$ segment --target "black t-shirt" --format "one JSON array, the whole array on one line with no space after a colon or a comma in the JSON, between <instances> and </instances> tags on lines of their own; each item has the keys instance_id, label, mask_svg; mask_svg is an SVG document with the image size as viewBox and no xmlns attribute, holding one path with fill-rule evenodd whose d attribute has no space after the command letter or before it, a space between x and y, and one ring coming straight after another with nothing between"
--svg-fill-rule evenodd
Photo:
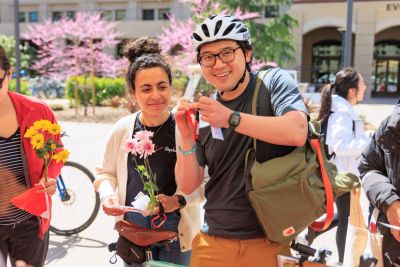
<instances>
[{"instance_id":1,"label":"black t-shirt","mask_svg":"<svg viewBox=\"0 0 400 267\"><path fill-rule=\"evenodd\" d=\"M155 127L150 127L146 126L146 130L156 133L152 138L152 140L155 145L155 152L149 156L149 161L151 169L156 175L156 183L159 189L158 193L162 193L169 196L173 195L176 191L177 186L176 185L174 170L176 161L175 138L175 121L172 113L163 125ZM127 161L128 169L128 175L126 200L125 205L130 206L137 194L141 191L146 193L143 189L143 183L136 169L135 161L133 159L133 155L129 152ZM137 115L132 138L137 132L145 129ZM139 165L143 164L143 159L136 156L136 160Z\"/></svg>"},{"instance_id":2,"label":"black t-shirt","mask_svg":"<svg viewBox=\"0 0 400 267\"><path fill-rule=\"evenodd\" d=\"M252 138L235 132L228 128L221 128L225 140L213 139L210 126L201 122L199 137L197 144L197 159L201 166L207 165L210 178L205 187L205 194L207 201L204 207L205 211L205 223L203 231L212 235L237 239L249 239L265 236L245 192L244 173L245 154L252 146ZM289 111L296 110L307 112L296 85L288 73L278 69L273 69L267 87L262 82L258 103L265 101L259 108L259 114L267 116L280 116ZM252 73L248 87L239 97L230 101L224 101L217 96L217 100L230 109L251 114L252 97L255 88L256 74ZM286 146L280 146L261 142L257 142L257 158L260 162L290 153L295 148Z\"/></svg>"}]
</instances>

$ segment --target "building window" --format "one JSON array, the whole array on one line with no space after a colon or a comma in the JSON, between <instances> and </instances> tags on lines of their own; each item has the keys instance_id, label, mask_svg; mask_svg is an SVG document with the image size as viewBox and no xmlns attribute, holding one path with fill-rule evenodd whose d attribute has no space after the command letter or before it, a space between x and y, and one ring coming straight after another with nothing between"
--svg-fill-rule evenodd
<instances>
[{"instance_id":1,"label":"building window","mask_svg":"<svg viewBox=\"0 0 400 267\"><path fill-rule=\"evenodd\" d=\"M170 15L170 9L168 8L164 8L166 9L159 9L159 18L157 19L162 20L168 20Z\"/></svg>"},{"instance_id":2,"label":"building window","mask_svg":"<svg viewBox=\"0 0 400 267\"><path fill-rule=\"evenodd\" d=\"M125 10L115 10L115 20L120 21L125 20L126 12Z\"/></svg>"},{"instance_id":3,"label":"building window","mask_svg":"<svg viewBox=\"0 0 400 267\"><path fill-rule=\"evenodd\" d=\"M29 13L29 22L37 22L39 21L38 16L38 12L34 11L30 12Z\"/></svg>"},{"instance_id":4,"label":"building window","mask_svg":"<svg viewBox=\"0 0 400 267\"><path fill-rule=\"evenodd\" d=\"M70 19L75 19L76 16L76 12L74 11L66 11L66 17Z\"/></svg>"},{"instance_id":5,"label":"building window","mask_svg":"<svg viewBox=\"0 0 400 267\"><path fill-rule=\"evenodd\" d=\"M321 85L325 84L334 83L336 74L338 72L340 67L341 53L341 42L332 40L327 40L314 44L312 50L312 83Z\"/></svg>"},{"instance_id":6,"label":"building window","mask_svg":"<svg viewBox=\"0 0 400 267\"><path fill-rule=\"evenodd\" d=\"M52 12L52 21L57 21L61 20L62 16L62 12L58 11L54 11L56 12Z\"/></svg>"},{"instance_id":7,"label":"building window","mask_svg":"<svg viewBox=\"0 0 400 267\"><path fill-rule=\"evenodd\" d=\"M25 12L19 12L18 15L18 20L21 24L22 23L26 22Z\"/></svg>"},{"instance_id":8,"label":"building window","mask_svg":"<svg viewBox=\"0 0 400 267\"><path fill-rule=\"evenodd\" d=\"M154 9L143 9L142 15L142 19L145 20L154 20Z\"/></svg>"},{"instance_id":9,"label":"building window","mask_svg":"<svg viewBox=\"0 0 400 267\"><path fill-rule=\"evenodd\" d=\"M265 7L265 13L264 17L267 18L274 18L279 17L279 6L277 5L269 5Z\"/></svg>"},{"instance_id":10,"label":"building window","mask_svg":"<svg viewBox=\"0 0 400 267\"><path fill-rule=\"evenodd\" d=\"M399 85L400 87L400 42L396 41L386 41L375 45L374 50L374 71L372 76L372 80L374 85L373 95L383 94L390 95L400 95Z\"/></svg>"},{"instance_id":11,"label":"building window","mask_svg":"<svg viewBox=\"0 0 400 267\"><path fill-rule=\"evenodd\" d=\"M105 20L109 21L113 20L113 12L110 10L103 10L102 13L102 18Z\"/></svg>"}]
</instances>

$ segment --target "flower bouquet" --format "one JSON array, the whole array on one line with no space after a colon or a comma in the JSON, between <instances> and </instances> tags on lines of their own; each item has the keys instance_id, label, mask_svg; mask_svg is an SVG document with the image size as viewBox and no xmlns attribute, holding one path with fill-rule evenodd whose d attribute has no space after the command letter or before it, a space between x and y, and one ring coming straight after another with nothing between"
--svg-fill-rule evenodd
<instances>
[{"instance_id":1,"label":"flower bouquet","mask_svg":"<svg viewBox=\"0 0 400 267\"><path fill-rule=\"evenodd\" d=\"M154 136L152 131L143 130L136 133L133 139L129 139L124 142L123 148L133 155L137 171L144 185L143 190L148 193L149 201L147 205L147 210L153 214L154 208L158 206L158 202L156 196L158 192L158 188L156 184L156 175L152 171L149 162L149 156L155 152L155 146L151 139ZM143 159L143 164L138 165L136 158L137 156Z\"/></svg>"},{"instance_id":2,"label":"flower bouquet","mask_svg":"<svg viewBox=\"0 0 400 267\"><path fill-rule=\"evenodd\" d=\"M65 162L69 156L69 152L63 148L63 145L59 141L61 133L61 127L57 124L51 122L47 120L38 120L27 130L24 136L25 138L29 138L32 146L36 153L38 157L44 161L44 174L45 182L49 181L48 180L48 167L52 160L55 160L56 163Z\"/></svg>"},{"instance_id":3,"label":"flower bouquet","mask_svg":"<svg viewBox=\"0 0 400 267\"><path fill-rule=\"evenodd\" d=\"M43 174L45 179L46 184L48 180L48 172L49 166L52 161L56 163L64 163L67 159L70 153L62 147L64 146L59 142L61 135L61 128L58 124L45 120L38 120L24 133L24 138L29 138L33 149L39 158L43 160L44 164L44 170ZM42 227L39 233L40 238L43 238L50 224L51 212L51 198L47 192L43 193L37 193L37 191L45 188L45 184L36 184L34 187L14 197L11 201L17 208L24 210L34 215L41 217L41 223Z\"/></svg>"}]
</instances>

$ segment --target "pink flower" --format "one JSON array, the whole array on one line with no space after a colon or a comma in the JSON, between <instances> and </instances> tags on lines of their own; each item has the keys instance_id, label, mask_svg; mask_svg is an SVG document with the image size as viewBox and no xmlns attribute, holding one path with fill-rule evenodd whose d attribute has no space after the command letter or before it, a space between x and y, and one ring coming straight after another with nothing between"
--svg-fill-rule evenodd
<instances>
[{"instance_id":1,"label":"pink flower","mask_svg":"<svg viewBox=\"0 0 400 267\"><path fill-rule=\"evenodd\" d=\"M138 151L140 148L140 146L136 139L128 139L123 143L122 148L131 153L134 154L138 153Z\"/></svg>"},{"instance_id":2,"label":"pink flower","mask_svg":"<svg viewBox=\"0 0 400 267\"><path fill-rule=\"evenodd\" d=\"M151 136L152 138L154 133L151 131L143 130L138 132L134 135L134 139L139 140L137 141L142 140L150 140Z\"/></svg>"},{"instance_id":3,"label":"pink flower","mask_svg":"<svg viewBox=\"0 0 400 267\"><path fill-rule=\"evenodd\" d=\"M151 155L155 152L155 146L151 140L147 139L148 140L142 140L140 143L142 150L141 156L145 158L146 158Z\"/></svg>"}]
</instances>

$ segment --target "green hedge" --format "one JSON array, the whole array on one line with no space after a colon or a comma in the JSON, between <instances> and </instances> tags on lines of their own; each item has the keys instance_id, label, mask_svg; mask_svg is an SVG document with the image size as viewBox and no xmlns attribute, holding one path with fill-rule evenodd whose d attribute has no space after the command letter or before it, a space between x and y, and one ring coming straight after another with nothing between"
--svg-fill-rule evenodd
<instances>
[{"instance_id":1,"label":"green hedge","mask_svg":"<svg viewBox=\"0 0 400 267\"><path fill-rule=\"evenodd\" d=\"M27 81L21 79L20 82L21 95L22 94L27 95L31 95L31 91L29 87L29 85ZM16 90L16 79L12 79L9 84L9 88L10 90L15 92Z\"/></svg>"},{"instance_id":2,"label":"green hedge","mask_svg":"<svg viewBox=\"0 0 400 267\"><path fill-rule=\"evenodd\" d=\"M116 96L125 96L125 82L123 78L107 78L105 77L101 78L95 77L94 79L96 95L96 105L101 105L105 100L110 99ZM79 94L79 98L80 104L84 103L83 93L83 89L85 85L85 78L81 76L75 77L69 79L66 83L67 96L70 100L74 100L74 89L73 82L78 82ZM92 95L91 90L91 85L90 78L86 78L86 83L88 95L88 104L91 103L91 99Z\"/></svg>"}]
</instances>

